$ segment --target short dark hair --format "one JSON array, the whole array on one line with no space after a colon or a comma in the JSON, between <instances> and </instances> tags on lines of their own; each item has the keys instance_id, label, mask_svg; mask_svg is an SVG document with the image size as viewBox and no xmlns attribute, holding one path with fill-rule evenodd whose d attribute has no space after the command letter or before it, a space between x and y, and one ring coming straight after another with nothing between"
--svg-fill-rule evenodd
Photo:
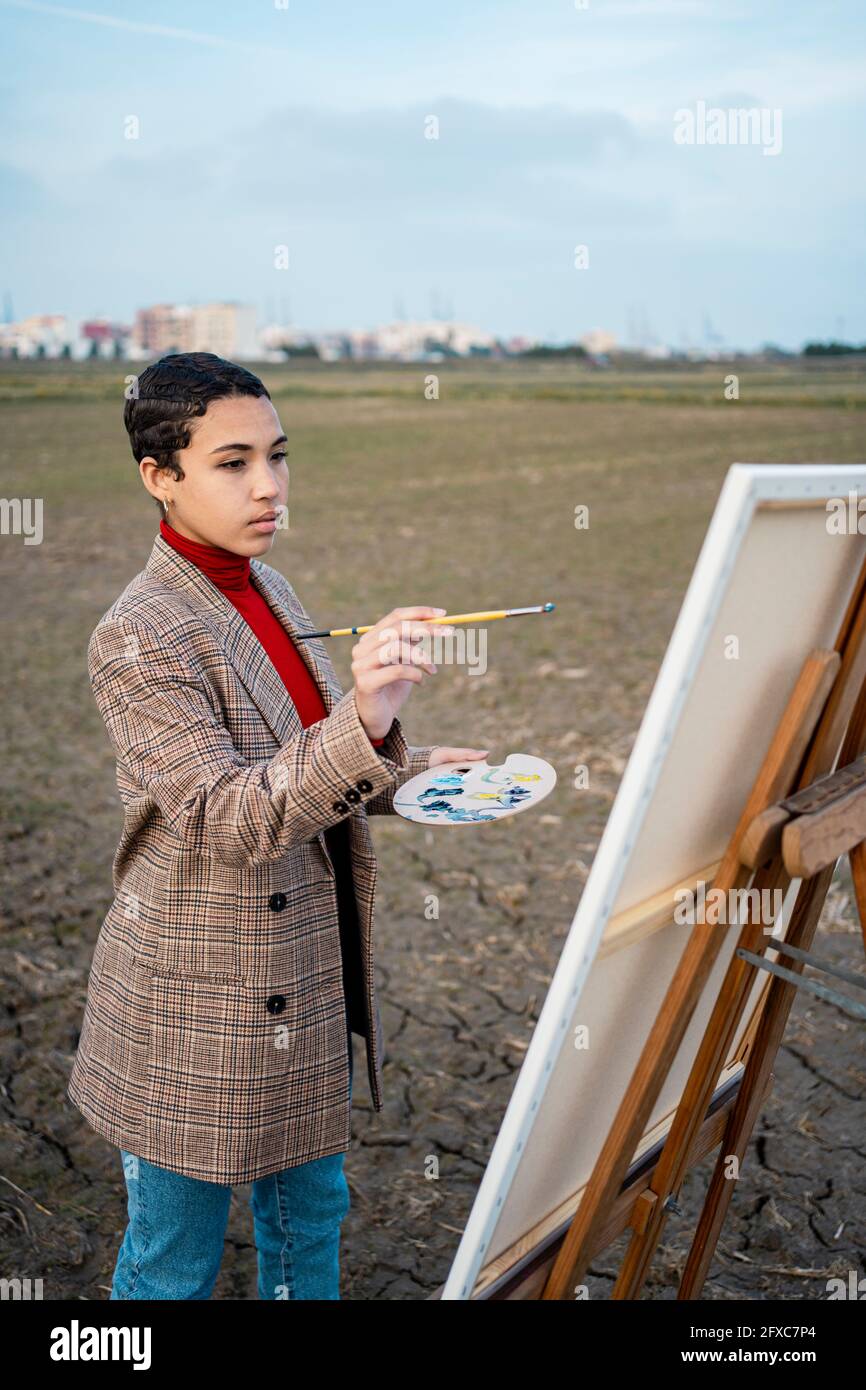
<instances>
[{"instance_id":1,"label":"short dark hair","mask_svg":"<svg viewBox=\"0 0 866 1390\"><path fill-rule=\"evenodd\" d=\"M212 400L239 395L271 397L261 380L245 368L207 352L190 352L166 355L147 367L135 381L136 392L125 401L124 421L136 463L148 456L153 457L161 469L169 470L177 480L185 477L176 453L189 446L192 439L188 421L204 414ZM158 510L161 504L155 499Z\"/></svg>"}]
</instances>

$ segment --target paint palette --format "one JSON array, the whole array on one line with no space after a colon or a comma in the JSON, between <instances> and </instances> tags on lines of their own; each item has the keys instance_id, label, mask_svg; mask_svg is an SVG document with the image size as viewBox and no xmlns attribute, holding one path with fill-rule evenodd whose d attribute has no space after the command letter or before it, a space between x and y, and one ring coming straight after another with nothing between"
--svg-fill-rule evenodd
<instances>
[{"instance_id":1,"label":"paint palette","mask_svg":"<svg viewBox=\"0 0 866 1390\"><path fill-rule=\"evenodd\" d=\"M498 820L532 808L551 792L556 782L556 771L547 761L524 754L511 753L502 765L492 766L485 760L444 763L413 777L397 790L394 799L395 812L407 819L429 825L463 825Z\"/></svg>"}]
</instances>

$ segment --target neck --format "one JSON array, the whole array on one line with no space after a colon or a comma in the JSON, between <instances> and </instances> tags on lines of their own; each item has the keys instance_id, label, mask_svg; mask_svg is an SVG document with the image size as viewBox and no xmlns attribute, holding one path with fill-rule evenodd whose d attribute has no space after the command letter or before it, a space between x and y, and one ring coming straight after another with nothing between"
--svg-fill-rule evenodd
<instances>
[{"instance_id":1,"label":"neck","mask_svg":"<svg viewBox=\"0 0 866 1390\"><path fill-rule=\"evenodd\" d=\"M220 547L191 540L178 532L162 517L160 523L160 532L165 541L199 568L221 590L243 590L250 586L250 558Z\"/></svg>"}]
</instances>

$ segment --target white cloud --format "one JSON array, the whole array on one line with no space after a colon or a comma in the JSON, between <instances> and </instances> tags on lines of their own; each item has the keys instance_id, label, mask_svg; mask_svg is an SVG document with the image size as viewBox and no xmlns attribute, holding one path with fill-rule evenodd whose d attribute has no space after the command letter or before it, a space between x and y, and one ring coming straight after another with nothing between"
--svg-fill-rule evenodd
<instances>
[{"instance_id":1,"label":"white cloud","mask_svg":"<svg viewBox=\"0 0 866 1390\"><path fill-rule=\"evenodd\" d=\"M183 29L115 16L45 3L40 0L0 0L0 5L6 8L13 8L80 23L96 25L129 32L140 33L208 46L258 53L271 54L282 51L287 54L292 50L280 50L273 45L255 44L223 37L215 33Z\"/></svg>"}]
</instances>

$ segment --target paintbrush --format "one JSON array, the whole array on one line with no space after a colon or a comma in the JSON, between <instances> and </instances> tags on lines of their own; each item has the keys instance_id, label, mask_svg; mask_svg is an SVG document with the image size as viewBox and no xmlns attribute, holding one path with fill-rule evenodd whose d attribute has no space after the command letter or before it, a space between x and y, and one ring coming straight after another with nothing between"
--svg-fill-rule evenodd
<instances>
[{"instance_id":1,"label":"paintbrush","mask_svg":"<svg viewBox=\"0 0 866 1390\"><path fill-rule=\"evenodd\" d=\"M504 610L496 610L441 616L420 620L427 623L452 625L471 622L490 621L516 616L551 612L556 607L554 603L549 602L542 605ZM333 637L347 635L360 635L370 630L375 624L328 630L298 634L297 641L308 638Z\"/></svg>"}]
</instances>

